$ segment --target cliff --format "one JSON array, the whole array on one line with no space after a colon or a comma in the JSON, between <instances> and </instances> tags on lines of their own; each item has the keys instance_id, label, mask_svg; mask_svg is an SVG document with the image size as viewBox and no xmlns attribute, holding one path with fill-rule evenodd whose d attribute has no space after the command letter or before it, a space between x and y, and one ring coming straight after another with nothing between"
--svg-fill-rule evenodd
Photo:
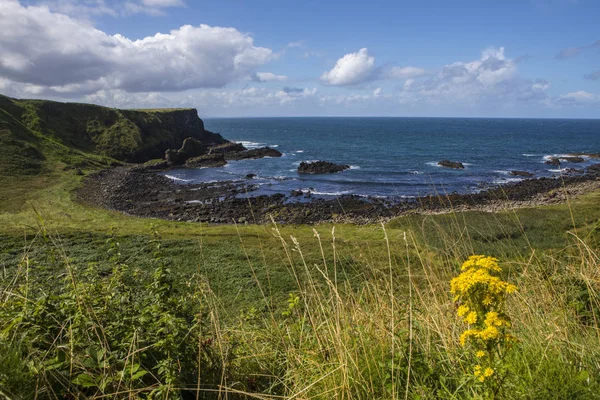
<instances>
[{"instance_id":1,"label":"cliff","mask_svg":"<svg viewBox=\"0 0 600 400\"><path fill-rule=\"evenodd\" d=\"M115 160L129 162L144 162L151 159L163 157L166 149L180 147L185 138L191 137L207 144L218 144L226 142L221 136L205 130L203 121L199 118L195 109L175 109L123 110L88 104L72 103L64 103L42 100L19 100L0 95L0 174L33 174L42 172L49 162L57 161L66 165L85 166L92 164L108 164Z\"/></svg>"}]
</instances>

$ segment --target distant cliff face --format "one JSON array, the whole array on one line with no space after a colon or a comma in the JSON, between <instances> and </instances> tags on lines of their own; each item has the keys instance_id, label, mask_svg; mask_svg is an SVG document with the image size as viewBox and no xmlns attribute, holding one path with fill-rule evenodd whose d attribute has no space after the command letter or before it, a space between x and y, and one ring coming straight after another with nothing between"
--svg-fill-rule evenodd
<instances>
[{"instance_id":1,"label":"distant cliff face","mask_svg":"<svg viewBox=\"0 0 600 400\"><path fill-rule=\"evenodd\" d=\"M56 153L77 151L99 156L105 156L128 162L142 162L156 158L162 158L166 149L179 148L185 138L191 137L209 145L228 142L219 135L204 130L204 122L198 117L197 110L191 109L123 110L87 104L58 102L41 100L17 100L0 95L0 127L4 132L0 137L0 141L11 141L12 145L18 147L20 141L24 147L32 145L42 152L50 147ZM41 141L42 145L34 144Z\"/></svg>"},{"instance_id":2,"label":"distant cliff face","mask_svg":"<svg viewBox=\"0 0 600 400\"><path fill-rule=\"evenodd\" d=\"M197 110L193 109L127 110L121 110L85 104L52 102L48 101L28 101L24 120L29 123L29 127L55 139L66 145L82 150L98 153L123 161L140 162L162 157L166 149L180 146L183 140L188 137L216 144L226 142L221 136L205 131L203 121L198 117ZM33 118L27 116L32 114Z\"/></svg>"}]
</instances>

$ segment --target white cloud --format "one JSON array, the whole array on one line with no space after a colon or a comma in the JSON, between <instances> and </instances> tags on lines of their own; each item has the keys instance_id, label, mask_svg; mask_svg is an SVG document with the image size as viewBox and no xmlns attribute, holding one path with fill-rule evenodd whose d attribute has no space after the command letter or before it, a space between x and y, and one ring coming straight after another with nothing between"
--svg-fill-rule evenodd
<instances>
[{"instance_id":1,"label":"white cloud","mask_svg":"<svg viewBox=\"0 0 600 400\"><path fill-rule=\"evenodd\" d=\"M362 48L358 52L347 54L338 60L333 68L322 75L321 80L328 85L337 86L349 86L362 84L378 80L401 80L425 76L427 73L426 69L408 66L404 67L393 66L391 67L375 67L375 57L369 55L367 48Z\"/></svg>"},{"instance_id":2,"label":"white cloud","mask_svg":"<svg viewBox=\"0 0 600 400\"><path fill-rule=\"evenodd\" d=\"M273 73L269 72L258 72L250 76L250 79L255 82L274 82L272 81L278 82L282 82L287 80L289 78L285 75L277 75Z\"/></svg>"},{"instance_id":3,"label":"white cloud","mask_svg":"<svg viewBox=\"0 0 600 400\"><path fill-rule=\"evenodd\" d=\"M533 81L520 78L517 73L517 64L505 56L504 47L485 49L479 59L467 62L455 62L442 67L440 71L432 77L422 80L407 80L399 93L400 97L407 102L422 102L432 104L450 104L458 102L469 105L476 105L485 102L508 104L520 101L542 101L548 96L546 92L550 87L549 82L542 80Z\"/></svg>"},{"instance_id":4,"label":"white cloud","mask_svg":"<svg viewBox=\"0 0 600 400\"><path fill-rule=\"evenodd\" d=\"M600 96L584 91L576 91L559 96L558 101L559 105L589 105L594 104L600 102Z\"/></svg>"},{"instance_id":5,"label":"white cloud","mask_svg":"<svg viewBox=\"0 0 600 400\"><path fill-rule=\"evenodd\" d=\"M101 90L120 89L127 92L152 92L175 91L206 87L220 87L253 73L255 69L263 65L274 56L271 49L255 46L252 38L232 28L186 25L167 33L161 33L138 40L131 40L119 34L109 35L95 28L88 22L75 19L63 14L52 12L48 7L24 6L14 0L3 0L0 5L0 77L22 85L30 91L44 91L49 94L86 94Z\"/></svg>"},{"instance_id":6,"label":"white cloud","mask_svg":"<svg viewBox=\"0 0 600 400\"><path fill-rule=\"evenodd\" d=\"M380 97L382 93L382 89L383 88L380 87L376 88L373 92L373 96L376 97Z\"/></svg>"},{"instance_id":7,"label":"white cloud","mask_svg":"<svg viewBox=\"0 0 600 400\"><path fill-rule=\"evenodd\" d=\"M418 77L423 76L427 74L426 70L422 68L410 67L400 67L394 66L385 71L385 76L390 79L406 79Z\"/></svg>"},{"instance_id":8,"label":"white cloud","mask_svg":"<svg viewBox=\"0 0 600 400\"><path fill-rule=\"evenodd\" d=\"M322 74L321 79L325 84L341 86L359 84L372 80L375 69L374 63L376 59L369 55L367 48L361 48L358 52L347 54L338 60L333 68L329 71Z\"/></svg>"}]
</instances>

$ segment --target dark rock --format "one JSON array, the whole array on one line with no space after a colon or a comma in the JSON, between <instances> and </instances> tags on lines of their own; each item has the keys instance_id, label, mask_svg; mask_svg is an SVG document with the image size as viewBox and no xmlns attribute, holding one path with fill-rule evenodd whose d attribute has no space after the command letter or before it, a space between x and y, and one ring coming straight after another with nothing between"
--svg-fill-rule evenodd
<instances>
[{"instance_id":1,"label":"dark rock","mask_svg":"<svg viewBox=\"0 0 600 400\"><path fill-rule=\"evenodd\" d=\"M173 149L169 149L165 151L165 159L169 165L180 165L184 164L186 160L185 159L184 157L180 155L178 151Z\"/></svg>"},{"instance_id":2,"label":"dark rock","mask_svg":"<svg viewBox=\"0 0 600 400\"><path fill-rule=\"evenodd\" d=\"M587 168L586 170L587 172L595 175L596 174L600 174L600 163L596 164L594 164L588 167Z\"/></svg>"},{"instance_id":3,"label":"dark rock","mask_svg":"<svg viewBox=\"0 0 600 400\"><path fill-rule=\"evenodd\" d=\"M182 147L177 151L184 157L186 157L186 160L193 157L197 157L207 153L208 151L208 146L205 144L195 139L190 137L191 138L186 138L183 142Z\"/></svg>"},{"instance_id":4,"label":"dark rock","mask_svg":"<svg viewBox=\"0 0 600 400\"><path fill-rule=\"evenodd\" d=\"M254 149L247 150L234 152L230 152L225 154L225 158L228 160L256 159L266 157L281 157L282 153L275 149L268 147L263 147Z\"/></svg>"},{"instance_id":5,"label":"dark rock","mask_svg":"<svg viewBox=\"0 0 600 400\"><path fill-rule=\"evenodd\" d=\"M207 153L209 148L207 144L193 138L189 137L184 140L180 149L176 150L170 149L166 150L165 154L165 158L169 165L180 165L184 164L187 160L191 158L198 157Z\"/></svg>"},{"instance_id":6,"label":"dark rock","mask_svg":"<svg viewBox=\"0 0 600 400\"><path fill-rule=\"evenodd\" d=\"M510 171L510 175L515 176L529 177L533 177L535 175L532 173L527 171L513 170L514 171Z\"/></svg>"},{"instance_id":7,"label":"dark rock","mask_svg":"<svg viewBox=\"0 0 600 400\"><path fill-rule=\"evenodd\" d=\"M303 192L300 190L292 190L290 193L291 196L294 197L298 197L303 195Z\"/></svg>"},{"instance_id":8,"label":"dark rock","mask_svg":"<svg viewBox=\"0 0 600 400\"><path fill-rule=\"evenodd\" d=\"M220 167L226 165L227 163L223 155L218 153L216 154L206 154L196 157L191 158L187 160L185 165L188 167L201 168L216 167Z\"/></svg>"},{"instance_id":9,"label":"dark rock","mask_svg":"<svg viewBox=\"0 0 600 400\"><path fill-rule=\"evenodd\" d=\"M583 174L585 171L583 169L573 168L566 168L564 171L565 174Z\"/></svg>"},{"instance_id":10,"label":"dark rock","mask_svg":"<svg viewBox=\"0 0 600 400\"><path fill-rule=\"evenodd\" d=\"M234 152L238 152L248 150L240 143L232 142L228 142L210 148L209 150L209 154L218 153L224 154L227 153Z\"/></svg>"},{"instance_id":11,"label":"dark rock","mask_svg":"<svg viewBox=\"0 0 600 400\"><path fill-rule=\"evenodd\" d=\"M460 162L456 162L448 160L443 160L439 162L438 161L438 165L446 168L457 169L463 169L465 168L463 164Z\"/></svg>"},{"instance_id":12,"label":"dark rock","mask_svg":"<svg viewBox=\"0 0 600 400\"><path fill-rule=\"evenodd\" d=\"M566 157L560 157L560 160L563 160L569 162L576 163L580 163L585 161L585 159L583 157L579 156L568 156Z\"/></svg>"},{"instance_id":13,"label":"dark rock","mask_svg":"<svg viewBox=\"0 0 600 400\"><path fill-rule=\"evenodd\" d=\"M250 173L246 175L245 178L248 179L252 179L256 178L257 175L253 173Z\"/></svg>"},{"instance_id":14,"label":"dark rock","mask_svg":"<svg viewBox=\"0 0 600 400\"><path fill-rule=\"evenodd\" d=\"M341 172L350 168L350 165L342 165L324 161L317 161L315 162L301 162L297 169L298 173L303 174L320 174Z\"/></svg>"},{"instance_id":15,"label":"dark rock","mask_svg":"<svg viewBox=\"0 0 600 400\"><path fill-rule=\"evenodd\" d=\"M550 159L545 161L545 165L546 164L554 166L560 166L560 159L556 157L551 157Z\"/></svg>"}]
</instances>

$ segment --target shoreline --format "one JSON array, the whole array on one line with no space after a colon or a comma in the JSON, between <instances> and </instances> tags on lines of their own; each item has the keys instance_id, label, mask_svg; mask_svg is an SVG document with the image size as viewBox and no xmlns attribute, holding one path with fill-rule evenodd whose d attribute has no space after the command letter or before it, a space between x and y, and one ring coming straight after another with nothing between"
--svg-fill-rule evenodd
<instances>
[{"instance_id":1,"label":"shoreline","mask_svg":"<svg viewBox=\"0 0 600 400\"><path fill-rule=\"evenodd\" d=\"M527 179L495 186L477 193L428 195L407 199L364 197L356 195L342 195L331 198L309 198L282 194L250 196L254 188L251 181L224 181L195 184L182 184L141 166L134 165L103 170L85 177L81 188L76 191L77 201L135 216L170 220L219 224L248 223L262 224L273 219L278 223L295 224L314 224L326 222L346 222L360 224L372 223L414 213L427 214L438 214L456 211L474 211L495 212L504 210L560 203L577 196L600 189L600 168L590 168L582 175ZM239 197L240 193L248 197Z\"/></svg>"}]
</instances>

